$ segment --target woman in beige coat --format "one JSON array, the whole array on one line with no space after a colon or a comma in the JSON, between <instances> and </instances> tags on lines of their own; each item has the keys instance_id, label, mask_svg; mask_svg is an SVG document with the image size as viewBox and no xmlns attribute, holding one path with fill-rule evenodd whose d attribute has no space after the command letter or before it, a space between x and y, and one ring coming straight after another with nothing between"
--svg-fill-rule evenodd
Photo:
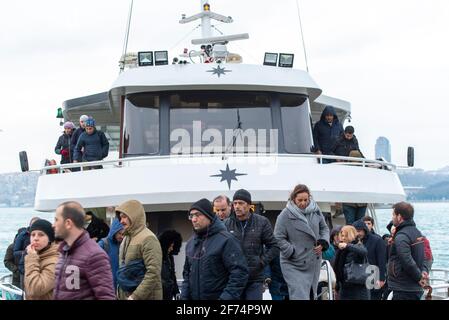
<instances>
[{"instance_id":1,"label":"woman in beige coat","mask_svg":"<svg viewBox=\"0 0 449 320\"><path fill-rule=\"evenodd\" d=\"M25 257L25 268L24 287L26 300L48 300L52 299L53 291L55 284L55 268L58 258L58 247L54 242L55 235L51 223L46 220L40 219L34 222L30 228L30 244L26 249L27 254Z\"/></svg>"}]
</instances>

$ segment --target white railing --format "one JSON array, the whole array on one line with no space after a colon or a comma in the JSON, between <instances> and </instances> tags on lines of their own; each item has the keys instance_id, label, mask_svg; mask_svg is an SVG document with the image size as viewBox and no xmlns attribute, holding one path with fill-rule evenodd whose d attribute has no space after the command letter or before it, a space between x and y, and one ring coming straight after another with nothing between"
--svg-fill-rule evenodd
<instances>
[{"instance_id":1,"label":"white railing","mask_svg":"<svg viewBox=\"0 0 449 320\"><path fill-rule=\"evenodd\" d=\"M158 156L145 156L121 158L114 160L106 160L87 162L81 162L59 165L45 166L39 170L30 170L33 171L39 171L43 174L56 170L56 173L70 172L70 169L76 168L80 168L82 171L89 167L100 166L110 166L120 168L131 162L153 160L179 160L195 158L194 159L220 158L225 159L231 157L253 157L294 158L303 158L316 159L319 164L328 165L337 165L356 166L374 168L392 171L396 171L396 165L391 163L377 160L371 160L363 158L315 154L274 154L270 153L264 154L258 153L260 154L234 154L230 155L226 154L221 155L203 154L174 155ZM323 160L336 160L336 162L323 164Z\"/></svg>"},{"instance_id":2,"label":"white railing","mask_svg":"<svg viewBox=\"0 0 449 320\"><path fill-rule=\"evenodd\" d=\"M0 277L0 300L20 300L23 294L23 291L15 286L11 284L12 276L13 275L9 274Z\"/></svg>"},{"instance_id":3,"label":"white railing","mask_svg":"<svg viewBox=\"0 0 449 320\"><path fill-rule=\"evenodd\" d=\"M331 265L329 261L327 260L322 260L321 269L321 271L324 271L326 275L326 281L325 281L327 285L326 287L322 287L322 290L319 297L320 297L324 300L323 298L326 297L325 301L326 300L335 300L333 286L336 280L335 278L335 274Z\"/></svg>"}]
</instances>

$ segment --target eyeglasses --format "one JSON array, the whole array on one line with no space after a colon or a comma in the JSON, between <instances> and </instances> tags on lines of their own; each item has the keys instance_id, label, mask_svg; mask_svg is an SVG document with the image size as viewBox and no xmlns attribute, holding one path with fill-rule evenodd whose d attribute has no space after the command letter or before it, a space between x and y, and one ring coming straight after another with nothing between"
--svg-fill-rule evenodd
<instances>
[{"instance_id":1,"label":"eyeglasses","mask_svg":"<svg viewBox=\"0 0 449 320\"><path fill-rule=\"evenodd\" d=\"M95 128L91 127L86 127L85 130L92 130Z\"/></svg>"},{"instance_id":2,"label":"eyeglasses","mask_svg":"<svg viewBox=\"0 0 449 320\"><path fill-rule=\"evenodd\" d=\"M203 216L203 214L199 212L195 213L189 213L188 215L188 219L191 220L195 217L198 218L202 216Z\"/></svg>"}]
</instances>

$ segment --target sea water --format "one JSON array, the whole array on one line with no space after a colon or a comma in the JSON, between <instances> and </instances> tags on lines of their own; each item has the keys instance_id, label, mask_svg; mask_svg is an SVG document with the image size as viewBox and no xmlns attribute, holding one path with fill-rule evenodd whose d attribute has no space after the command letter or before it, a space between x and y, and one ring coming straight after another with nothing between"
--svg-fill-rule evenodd
<instances>
[{"instance_id":1,"label":"sea water","mask_svg":"<svg viewBox=\"0 0 449 320\"><path fill-rule=\"evenodd\" d=\"M441 203L415 203L415 219L417 226L423 234L427 236L430 242L434 257L434 268L449 268L449 250L445 247L449 246L449 202ZM36 216L54 222L54 212L37 212L30 208L0 208L0 274L9 272L5 267L3 263L4 254L8 246L13 240L17 230L21 227L27 226L32 217ZM388 233L385 227L391 219L391 209L377 209L377 217L380 229L380 234Z\"/></svg>"}]
</instances>

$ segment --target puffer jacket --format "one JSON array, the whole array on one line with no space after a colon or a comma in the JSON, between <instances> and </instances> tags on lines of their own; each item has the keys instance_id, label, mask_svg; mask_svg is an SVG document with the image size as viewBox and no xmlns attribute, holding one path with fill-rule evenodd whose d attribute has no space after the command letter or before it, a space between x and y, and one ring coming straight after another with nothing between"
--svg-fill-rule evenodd
<instances>
[{"instance_id":1,"label":"puffer jacket","mask_svg":"<svg viewBox=\"0 0 449 320\"><path fill-rule=\"evenodd\" d=\"M93 240L89 236L86 230L79 237L70 247L64 240L59 247L60 257L57 264L55 273L56 281L53 299L56 300L115 300L115 296L111 268L108 257L104 250Z\"/></svg>"},{"instance_id":2,"label":"puffer jacket","mask_svg":"<svg viewBox=\"0 0 449 320\"><path fill-rule=\"evenodd\" d=\"M425 258L424 253L424 239L420 231L416 227L414 220L408 220L403 222L397 227L393 238L393 242L390 249L390 255L388 265L388 283L389 289L395 291L418 292L422 292L423 290L419 283L423 271L429 272L424 262Z\"/></svg>"},{"instance_id":3,"label":"puffer jacket","mask_svg":"<svg viewBox=\"0 0 449 320\"><path fill-rule=\"evenodd\" d=\"M105 135L102 131L95 130L92 134L88 134L87 132L83 132L80 136L76 145L74 152L74 160L81 161L99 161L107 157L109 149L109 143ZM81 150L84 148L83 153Z\"/></svg>"},{"instance_id":4,"label":"puffer jacket","mask_svg":"<svg viewBox=\"0 0 449 320\"><path fill-rule=\"evenodd\" d=\"M332 154L332 149L338 137L344 132L343 127L339 120L334 108L331 106L326 106L322 113L319 121L314 125L313 132L313 137L315 149L320 151L324 154ZM325 120L325 115L330 112L334 115L334 119L332 125L329 125Z\"/></svg>"},{"instance_id":5,"label":"puffer jacket","mask_svg":"<svg viewBox=\"0 0 449 320\"><path fill-rule=\"evenodd\" d=\"M127 215L131 223L130 227L125 232L125 237L120 246L119 255L120 268L134 260L143 260L146 270L143 280L137 288L132 292L127 292L121 289L119 284L118 293L119 300L126 300L131 295L134 300L162 300L162 284L161 280L162 252L159 241L153 232L146 227L145 218L145 212L143 207L137 200L130 200L117 207L116 211Z\"/></svg>"},{"instance_id":6,"label":"puffer jacket","mask_svg":"<svg viewBox=\"0 0 449 320\"><path fill-rule=\"evenodd\" d=\"M25 257L25 275L24 279L25 297L26 300L51 300L53 296L53 292L55 284L55 267L58 260L59 253L58 252L58 245L52 243L48 248L41 252L37 253L27 254Z\"/></svg>"},{"instance_id":7,"label":"puffer jacket","mask_svg":"<svg viewBox=\"0 0 449 320\"><path fill-rule=\"evenodd\" d=\"M237 239L229 233L223 223L216 216L211 224L206 230L196 233L188 242L186 246L186 258L184 266L183 276L184 280L182 285L181 296L181 300L239 300L246 286L249 274L246 260L243 254L242 249Z\"/></svg>"},{"instance_id":8,"label":"puffer jacket","mask_svg":"<svg viewBox=\"0 0 449 320\"><path fill-rule=\"evenodd\" d=\"M275 257L279 255L279 248L276 240L273 234L273 229L269 220L265 217L258 214L251 213L246 225L243 227L233 212L230 217L224 221L225 225L229 232L235 236L242 246L243 252L247 260L249 272L249 277L248 282L260 282L264 281L264 267L270 264L270 263Z\"/></svg>"}]
</instances>

